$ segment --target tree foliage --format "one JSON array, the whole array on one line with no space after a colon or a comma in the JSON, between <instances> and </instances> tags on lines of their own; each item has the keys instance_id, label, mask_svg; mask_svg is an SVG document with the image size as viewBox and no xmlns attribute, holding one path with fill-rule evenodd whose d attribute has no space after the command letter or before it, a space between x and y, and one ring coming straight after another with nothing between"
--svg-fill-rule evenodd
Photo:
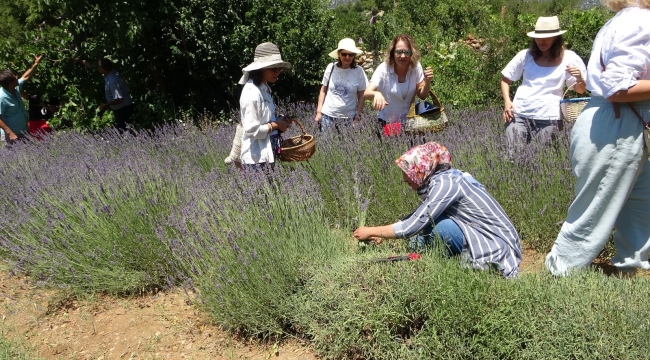
<instances>
[{"instance_id":1,"label":"tree foliage","mask_svg":"<svg viewBox=\"0 0 650 360\"><path fill-rule=\"evenodd\" d=\"M32 4L21 0L19 4L11 7L16 19L15 25L0 27L6 31L13 31L12 40L0 44L0 50L5 56L4 66L20 71L36 52L46 52L46 60L39 68L37 79L31 86L47 96L61 97L65 105L62 111L65 125L81 128L95 128L104 126L111 119L96 112L94 106L103 101L103 82L93 63L99 58L106 57L114 61L117 69L129 83L136 108L136 123L146 125L181 116L179 112L206 112L227 114L232 107L238 107L239 88L236 84L241 75L241 68L252 61L255 45L265 41L275 42L280 48L284 59L292 63L295 70L286 75L276 88L280 97L313 92L325 60L322 55L329 45L325 36L329 22L325 4L320 0L283 0L271 2L252 0L234 2L222 0L176 0L129 2L118 2L66 0L41 0ZM75 59L90 61L92 67L88 69ZM41 27L25 26L27 18Z\"/></svg>"},{"instance_id":2,"label":"tree foliage","mask_svg":"<svg viewBox=\"0 0 650 360\"><path fill-rule=\"evenodd\" d=\"M332 8L326 0L229 1L225 0L146 0L139 2L106 2L95 0L17 0L0 4L0 13L4 20L0 25L0 65L20 73L28 68L35 54L45 52L45 58L27 89L48 98L59 97L64 104L59 119L65 127L97 129L112 123L112 113L98 113L94 107L103 101L103 82L93 63L100 57L108 57L129 83L136 108L136 123L143 126L181 117L181 112L195 114L207 112L224 118L238 105L240 69L252 61L255 45L270 40L280 47L284 59L294 66L274 87L278 97L296 100L315 101L328 53L342 37L361 39L366 50L383 50L396 34L408 33L414 36L422 53L422 63L433 67L435 74L434 90L443 103L464 106L482 105L501 98L498 84L501 70L516 52L527 47L530 40L525 33L533 28L538 16L559 15L567 45L587 61L594 35L612 14L601 8L577 10L579 0L526 1L522 0L437 0L426 2L411 0L361 0ZM481 48L472 48L464 41L469 38L481 39ZM83 67L77 59L89 60L92 68ZM369 20L377 13L375 23Z\"/></svg>"}]
</instances>

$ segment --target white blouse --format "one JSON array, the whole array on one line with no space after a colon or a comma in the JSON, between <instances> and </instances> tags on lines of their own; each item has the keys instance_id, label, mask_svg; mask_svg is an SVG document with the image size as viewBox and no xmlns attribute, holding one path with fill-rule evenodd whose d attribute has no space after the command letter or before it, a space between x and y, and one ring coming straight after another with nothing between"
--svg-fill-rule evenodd
<instances>
[{"instance_id":1,"label":"white blouse","mask_svg":"<svg viewBox=\"0 0 650 360\"><path fill-rule=\"evenodd\" d=\"M601 96L607 98L622 90L626 90L636 85L639 80L650 80L650 9L641 8L633 6L622 9L602 27L595 39L588 65L587 80L587 89L591 91L593 96ZM602 71L601 58L607 70Z\"/></svg>"},{"instance_id":2,"label":"white blouse","mask_svg":"<svg viewBox=\"0 0 650 360\"><path fill-rule=\"evenodd\" d=\"M424 77L423 68L419 62L415 68L409 68L406 75L406 84L407 90L404 94L399 88L398 75L394 72L394 68L384 62L377 67L372 76L370 82L376 86L376 90L380 92L388 103L383 109L377 113L379 118L389 123L405 119L412 100L415 93L417 84L424 81Z\"/></svg>"},{"instance_id":3,"label":"white blouse","mask_svg":"<svg viewBox=\"0 0 650 360\"><path fill-rule=\"evenodd\" d=\"M577 67L583 75L587 72L583 61L574 51L564 50L562 61L558 66L544 67L537 64L528 50L522 50L514 57L502 71L502 75L512 81L516 81L523 77L522 83L517 89L513 102L515 114L523 117L542 120L560 120L560 104L564 91L564 85L569 87L576 83L577 79L569 74L566 69L567 65Z\"/></svg>"},{"instance_id":4,"label":"white blouse","mask_svg":"<svg viewBox=\"0 0 650 360\"><path fill-rule=\"evenodd\" d=\"M270 139L270 135L275 132L270 132L267 124L275 120L275 106L271 94L270 88L266 85L262 83L258 88L251 79L244 85L240 99L240 111L243 129L243 134L241 148L241 160L242 164L274 163L274 156Z\"/></svg>"}]
</instances>

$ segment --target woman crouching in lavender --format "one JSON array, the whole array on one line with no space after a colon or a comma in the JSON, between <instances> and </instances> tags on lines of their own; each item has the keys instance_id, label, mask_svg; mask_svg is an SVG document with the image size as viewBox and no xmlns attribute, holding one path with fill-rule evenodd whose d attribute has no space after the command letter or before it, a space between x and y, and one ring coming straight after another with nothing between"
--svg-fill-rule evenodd
<instances>
[{"instance_id":1,"label":"woman crouching in lavender","mask_svg":"<svg viewBox=\"0 0 650 360\"><path fill-rule=\"evenodd\" d=\"M395 161L398 167L402 170L404 180L421 198L422 203L415 211L404 219L393 224L374 227L360 227L354 231L354 237L359 240L367 240L374 237L410 239L411 247L433 245L434 239L440 238L450 256L460 255L470 267L482 270L496 269L504 276L508 278L516 277L522 256L520 240L514 226L498 202L469 174L453 168L451 164L451 155L442 144L430 142L412 148Z\"/></svg>"}]
</instances>

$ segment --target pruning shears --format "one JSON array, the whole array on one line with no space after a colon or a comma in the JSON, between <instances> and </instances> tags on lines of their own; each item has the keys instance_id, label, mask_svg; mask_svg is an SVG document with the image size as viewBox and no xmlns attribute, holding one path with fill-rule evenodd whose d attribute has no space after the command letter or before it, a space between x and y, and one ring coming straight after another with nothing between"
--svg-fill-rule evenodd
<instances>
[{"instance_id":1,"label":"pruning shears","mask_svg":"<svg viewBox=\"0 0 650 360\"><path fill-rule=\"evenodd\" d=\"M361 260L359 261L368 262L390 262L401 261L406 260L404 261L418 260L421 258L420 254L416 253L409 253L411 254L403 255L397 255L379 258Z\"/></svg>"}]
</instances>

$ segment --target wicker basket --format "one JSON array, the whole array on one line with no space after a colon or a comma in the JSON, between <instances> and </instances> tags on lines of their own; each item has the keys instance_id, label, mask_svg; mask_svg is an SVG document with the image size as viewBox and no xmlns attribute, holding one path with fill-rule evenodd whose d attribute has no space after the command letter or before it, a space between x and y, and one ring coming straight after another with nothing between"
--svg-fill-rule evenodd
<instances>
[{"instance_id":1,"label":"wicker basket","mask_svg":"<svg viewBox=\"0 0 650 360\"><path fill-rule=\"evenodd\" d=\"M416 95L413 99L407 115L405 126L405 132L410 133L419 133L436 132L444 129L448 121L444 108L433 91L429 91L429 97L432 101L434 106L438 108L437 110L418 115L416 112Z\"/></svg>"},{"instance_id":2,"label":"wicker basket","mask_svg":"<svg viewBox=\"0 0 650 360\"><path fill-rule=\"evenodd\" d=\"M563 99L560 100L560 107L562 120L569 122L574 122L580 114L585 106L590 101L591 97L576 98L566 99L564 98L569 90L572 90L575 85L575 83L565 91L563 95Z\"/></svg>"},{"instance_id":3,"label":"wicker basket","mask_svg":"<svg viewBox=\"0 0 650 360\"><path fill-rule=\"evenodd\" d=\"M281 141L280 160L287 162L308 160L316 152L316 144L313 136L306 133L306 132L302 124L297 119L292 119L289 121L295 122L300 128L302 132L302 135L298 135Z\"/></svg>"}]
</instances>

